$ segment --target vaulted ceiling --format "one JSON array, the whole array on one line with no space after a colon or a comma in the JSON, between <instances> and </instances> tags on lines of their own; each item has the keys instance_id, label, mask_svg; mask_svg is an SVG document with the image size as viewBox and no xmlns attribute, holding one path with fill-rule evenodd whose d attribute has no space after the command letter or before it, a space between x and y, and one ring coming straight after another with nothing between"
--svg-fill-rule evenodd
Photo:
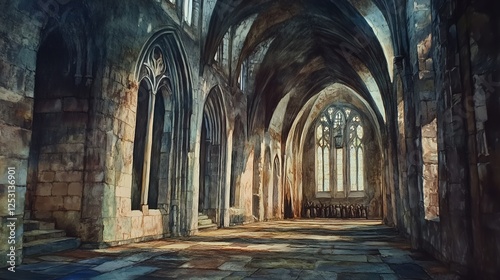
<instances>
[{"instance_id":1,"label":"vaulted ceiling","mask_svg":"<svg viewBox=\"0 0 500 280\"><path fill-rule=\"evenodd\" d=\"M218 0L213 11L202 57L204 64L210 64L225 34L232 28L236 28L246 21L251 21L239 53L236 68L231 71L238 74L243 61L247 58L264 42L272 39L272 43L262 55L262 62L255 76L254 86L249 101L249 110L251 122L258 116L263 116L264 127L268 127L279 104L286 97L288 101L283 119L283 130L288 131L300 110L311 98L329 86L336 83L343 84L358 93L377 114L377 121L381 124L385 123L388 105L391 101L392 61L396 47L393 39L396 35L394 28L397 16L394 0L236 0ZM231 77L233 85L237 82L238 77Z\"/></svg>"}]
</instances>

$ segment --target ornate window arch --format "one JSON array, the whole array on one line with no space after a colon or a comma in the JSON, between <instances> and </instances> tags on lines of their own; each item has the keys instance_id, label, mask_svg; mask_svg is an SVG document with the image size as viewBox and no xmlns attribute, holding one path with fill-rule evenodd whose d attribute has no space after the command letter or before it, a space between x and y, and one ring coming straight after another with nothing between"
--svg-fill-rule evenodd
<instances>
[{"instance_id":1,"label":"ornate window arch","mask_svg":"<svg viewBox=\"0 0 500 280\"><path fill-rule=\"evenodd\" d=\"M353 193L361 193L365 191L364 161L364 128L361 116L358 112L348 107L337 104L333 104L326 108L320 115L316 122L315 131L315 158L316 190L317 196L334 196L338 197L347 196Z\"/></svg>"}]
</instances>

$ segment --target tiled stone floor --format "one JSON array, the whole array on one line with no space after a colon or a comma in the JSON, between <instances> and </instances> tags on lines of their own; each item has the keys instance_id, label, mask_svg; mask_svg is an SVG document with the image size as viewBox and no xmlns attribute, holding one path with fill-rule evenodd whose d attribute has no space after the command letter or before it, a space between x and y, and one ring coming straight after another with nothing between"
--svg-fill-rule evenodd
<instances>
[{"instance_id":1,"label":"tiled stone floor","mask_svg":"<svg viewBox=\"0 0 500 280\"><path fill-rule=\"evenodd\" d=\"M105 280L148 279L320 279L356 280L373 279L381 280L404 279L458 279L443 266L423 253L411 251L407 241L399 237L394 230L382 225L377 221L348 221L317 219L258 223L226 229L203 232L194 237L139 243L99 250L77 250L25 259L25 264L18 267L16 273L1 271L0 279L101 279Z\"/></svg>"}]
</instances>

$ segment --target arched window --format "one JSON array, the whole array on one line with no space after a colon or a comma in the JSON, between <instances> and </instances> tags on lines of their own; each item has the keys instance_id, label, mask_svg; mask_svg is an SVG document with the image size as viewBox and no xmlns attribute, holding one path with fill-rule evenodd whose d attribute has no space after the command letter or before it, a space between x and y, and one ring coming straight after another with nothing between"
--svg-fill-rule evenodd
<instances>
[{"instance_id":1,"label":"arched window","mask_svg":"<svg viewBox=\"0 0 500 280\"><path fill-rule=\"evenodd\" d=\"M364 163L363 154L362 140L363 136L363 128L361 124L361 120L359 116L356 116L352 118L349 128L349 139L350 155L349 159L350 163L350 191L364 191L364 179L363 172L364 168L363 163Z\"/></svg>"},{"instance_id":2,"label":"arched window","mask_svg":"<svg viewBox=\"0 0 500 280\"><path fill-rule=\"evenodd\" d=\"M158 209L158 201L160 181L164 178L160 166L164 167L168 164L166 160L162 160L162 158L168 157L169 146L171 134L172 110L170 75L164 50L159 45L155 45L151 50L149 50L141 67L140 76L140 82L136 112L136 128L134 140L133 161L131 204L132 210L139 210L146 206L150 209Z\"/></svg>"},{"instance_id":3,"label":"arched window","mask_svg":"<svg viewBox=\"0 0 500 280\"><path fill-rule=\"evenodd\" d=\"M193 4L193 0L184 0L183 9L184 21L189 25L191 25L192 19Z\"/></svg>"},{"instance_id":4,"label":"arched window","mask_svg":"<svg viewBox=\"0 0 500 280\"><path fill-rule=\"evenodd\" d=\"M352 192L363 192L365 189L364 166L364 156L363 145L364 129L360 114L347 107L336 105L331 105L322 112L316 123L315 136L316 166L315 164L316 176L317 193L321 195L329 195L342 196L342 192L345 196Z\"/></svg>"}]
</instances>

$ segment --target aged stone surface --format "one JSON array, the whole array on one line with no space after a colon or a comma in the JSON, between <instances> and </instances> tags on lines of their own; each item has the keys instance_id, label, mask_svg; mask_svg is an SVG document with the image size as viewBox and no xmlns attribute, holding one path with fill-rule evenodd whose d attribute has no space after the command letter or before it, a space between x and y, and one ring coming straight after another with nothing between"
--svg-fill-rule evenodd
<instances>
[{"instance_id":1,"label":"aged stone surface","mask_svg":"<svg viewBox=\"0 0 500 280\"><path fill-rule=\"evenodd\" d=\"M465 278L498 279L500 263L500 169L499 138L500 98L498 1L392 0L286 1L173 0L141 1L12 0L0 2L0 216L3 226L11 216L7 204L9 185L15 184L16 262L22 262L23 220L53 222L57 229L82 240L84 246L95 247L198 234L205 222L222 228L268 220L327 217L380 219L409 239L413 248L425 250ZM158 277L210 276L236 278L282 277L349 279L393 279L411 277L425 279L431 268L390 251L372 255L371 248L293 248L327 256L319 263L279 257L271 262L267 258L230 256L205 262L195 257L175 264L176 271L166 272L155 265L165 259L105 260L101 263L45 264L53 277L69 272L84 278L154 275ZM360 114L362 133L338 119L321 120L322 113L332 105L343 106ZM0 228L0 264L5 267L8 248L6 227ZM329 121L324 127L344 134L317 133L318 123ZM274 252L286 251L289 247L280 243L263 247ZM328 147L328 153L321 154L323 166L319 165L318 147ZM263 249L262 244L247 244L248 252ZM7 178L9 168L15 167L15 180ZM33 266L32 272L39 273L43 269ZM141 266L129 266L136 260Z\"/></svg>"},{"instance_id":2,"label":"aged stone surface","mask_svg":"<svg viewBox=\"0 0 500 280\"><path fill-rule=\"evenodd\" d=\"M373 221L367 222L311 221L294 221L292 222L267 222L216 231L205 232L196 237L155 241L106 249L86 250L59 253L48 256L31 257L19 268L18 273L26 278L41 277L83 278L108 279L112 277L140 277L137 279L158 278L201 277L205 279L220 279L221 277L270 279L296 277L303 279L396 279L402 278L423 279L457 279L457 276L436 261L420 252L408 250L409 246L392 230ZM319 243L314 239L296 240L296 229L309 230L309 236L324 240ZM340 240L342 235L331 235L330 232L346 232L355 239L351 241ZM318 254L317 251L329 251L325 254Z\"/></svg>"}]
</instances>

